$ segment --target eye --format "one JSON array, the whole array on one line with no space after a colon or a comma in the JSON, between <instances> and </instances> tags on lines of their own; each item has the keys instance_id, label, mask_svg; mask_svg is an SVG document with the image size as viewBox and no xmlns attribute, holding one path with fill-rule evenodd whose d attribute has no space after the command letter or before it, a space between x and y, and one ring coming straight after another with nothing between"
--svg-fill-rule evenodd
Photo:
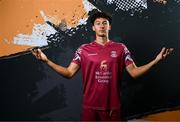
<instances>
[{"instance_id":1,"label":"eye","mask_svg":"<svg viewBox=\"0 0 180 122\"><path fill-rule=\"evenodd\" d=\"M107 25L107 24L106 20L104 23L103 21L103 25Z\"/></svg>"},{"instance_id":2,"label":"eye","mask_svg":"<svg viewBox=\"0 0 180 122\"><path fill-rule=\"evenodd\" d=\"M94 24L99 25L100 25L100 22L97 22Z\"/></svg>"}]
</instances>

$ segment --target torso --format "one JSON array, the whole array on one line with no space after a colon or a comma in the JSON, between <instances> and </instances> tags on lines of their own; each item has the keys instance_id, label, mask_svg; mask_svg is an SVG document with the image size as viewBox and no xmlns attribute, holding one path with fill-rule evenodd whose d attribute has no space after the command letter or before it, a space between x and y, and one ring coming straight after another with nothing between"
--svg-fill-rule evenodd
<instances>
[{"instance_id":1,"label":"torso","mask_svg":"<svg viewBox=\"0 0 180 122\"><path fill-rule=\"evenodd\" d=\"M122 77L122 73L125 66L124 53L124 46L122 43L118 43L110 41L104 45L101 45L96 42L91 42L93 43L83 45L79 48L80 54L80 64L82 69L83 79L83 103L84 107L88 107L96 109L103 109L101 110L108 109L116 109L120 108L120 88L119 90L120 85L120 81Z\"/></svg>"}]
</instances>

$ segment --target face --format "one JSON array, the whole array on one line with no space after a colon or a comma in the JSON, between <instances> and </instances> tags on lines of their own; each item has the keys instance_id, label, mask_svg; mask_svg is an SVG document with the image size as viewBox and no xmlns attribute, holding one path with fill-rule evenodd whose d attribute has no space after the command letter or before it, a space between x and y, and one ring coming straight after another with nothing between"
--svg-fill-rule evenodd
<instances>
[{"instance_id":1,"label":"face","mask_svg":"<svg viewBox=\"0 0 180 122\"><path fill-rule=\"evenodd\" d=\"M96 35L101 37L108 36L109 30L111 30L111 28L110 24L108 20L104 18L98 18L94 21L94 25L92 27L93 31L95 31Z\"/></svg>"}]
</instances>

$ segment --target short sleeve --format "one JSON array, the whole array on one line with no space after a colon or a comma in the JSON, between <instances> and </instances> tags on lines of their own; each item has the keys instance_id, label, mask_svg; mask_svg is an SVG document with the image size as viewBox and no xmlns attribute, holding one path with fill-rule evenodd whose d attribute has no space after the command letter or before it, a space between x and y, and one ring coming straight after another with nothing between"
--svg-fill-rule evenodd
<instances>
[{"instance_id":1,"label":"short sleeve","mask_svg":"<svg viewBox=\"0 0 180 122\"><path fill-rule=\"evenodd\" d=\"M124 58L125 66L129 66L127 65L134 63L133 58L132 60L131 54L127 47L124 45L123 44L124 48Z\"/></svg>"},{"instance_id":2,"label":"short sleeve","mask_svg":"<svg viewBox=\"0 0 180 122\"><path fill-rule=\"evenodd\" d=\"M74 55L74 58L72 60L73 63L75 63L79 65L81 64L81 55L82 51L81 47L77 49Z\"/></svg>"}]
</instances>

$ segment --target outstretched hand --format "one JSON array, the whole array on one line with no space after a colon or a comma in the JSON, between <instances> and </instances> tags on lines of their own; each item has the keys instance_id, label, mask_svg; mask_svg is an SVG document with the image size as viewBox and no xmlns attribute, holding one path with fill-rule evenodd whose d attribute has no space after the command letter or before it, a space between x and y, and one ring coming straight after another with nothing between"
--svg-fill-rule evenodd
<instances>
[{"instance_id":1,"label":"outstretched hand","mask_svg":"<svg viewBox=\"0 0 180 122\"><path fill-rule=\"evenodd\" d=\"M42 49L35 49L31 50L32 54L39 60L46 62L48 61L48 59L46 55L40 50Z\"/></svg>"},{"instance_id":2,"label":"outstretched hand","mask_svg":"<svg viewBox=\"0 0 180 122\"><path fill-rule=\"evenodd\" d=\"M157 56L155 60L158 62L165 59L171 54L174 49L172 48L167 48L163 47L160 52Z\"/></svg>"}]
</instances>

